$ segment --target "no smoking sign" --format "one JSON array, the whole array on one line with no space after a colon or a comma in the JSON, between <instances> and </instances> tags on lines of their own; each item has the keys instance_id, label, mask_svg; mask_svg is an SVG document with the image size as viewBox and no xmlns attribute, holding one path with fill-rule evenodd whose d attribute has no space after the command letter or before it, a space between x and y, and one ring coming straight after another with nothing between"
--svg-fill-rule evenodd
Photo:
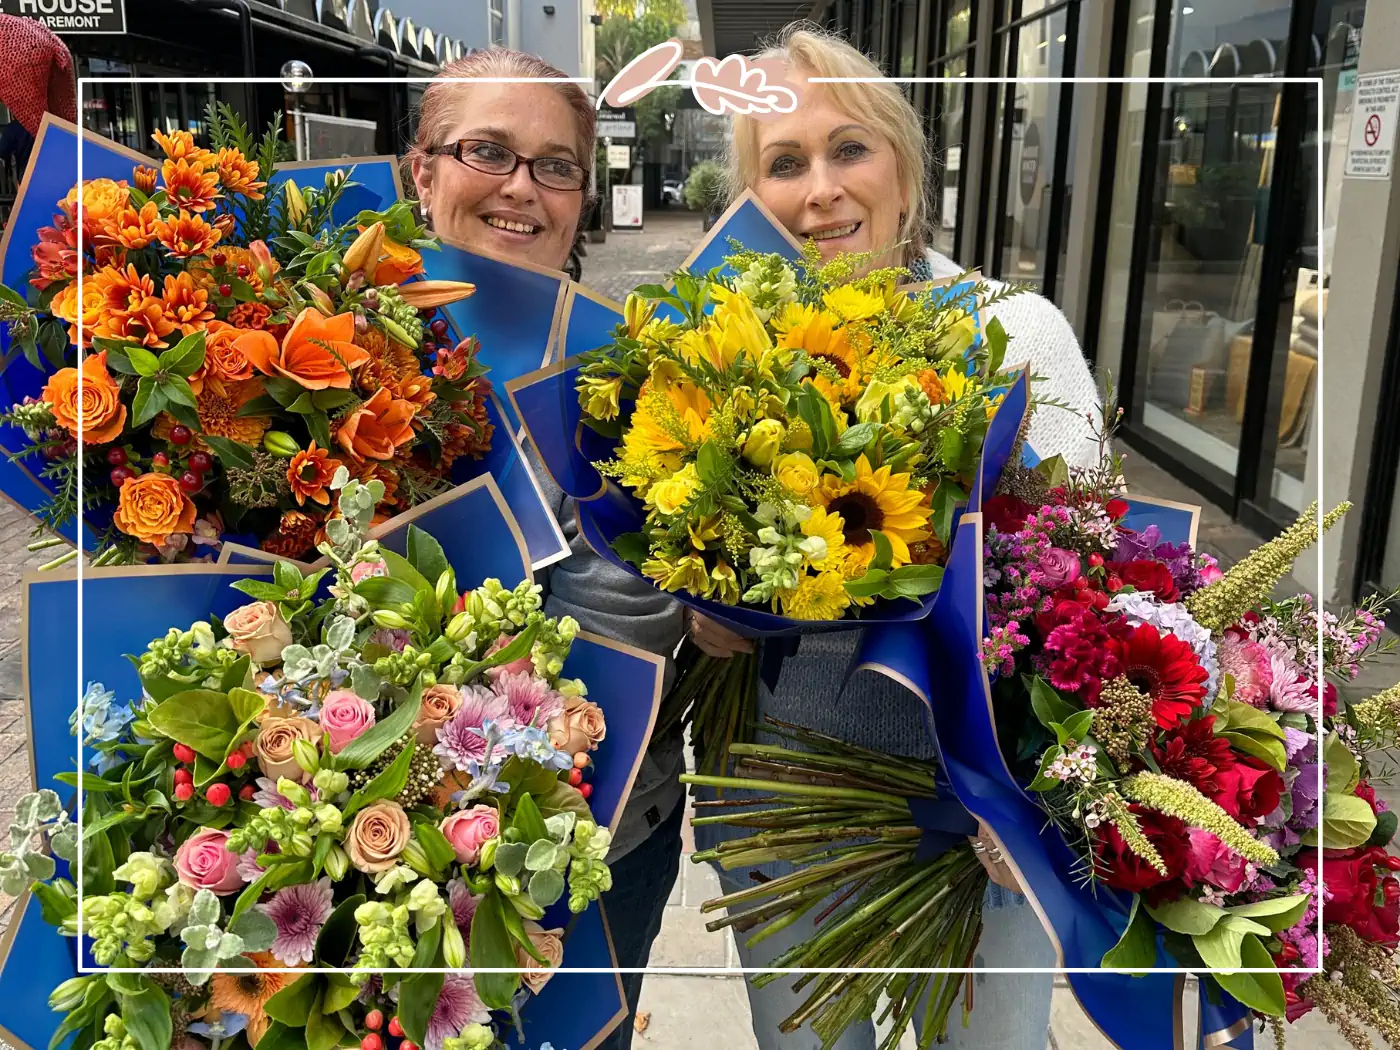
<instances>
[{"instance_id":1,"label":"no smoking sign","mask_svg":"<svg viewBox=\"0 0 1400 1050\"><path fill-rule=\"evenodd\" d=\"M1385 180L1391 178L1397 122L1400 118L1400 70L1362 75L1357 79L1355 108L1352 120L1345 174L1349 178Z\"/></svg>"}]
</instances>

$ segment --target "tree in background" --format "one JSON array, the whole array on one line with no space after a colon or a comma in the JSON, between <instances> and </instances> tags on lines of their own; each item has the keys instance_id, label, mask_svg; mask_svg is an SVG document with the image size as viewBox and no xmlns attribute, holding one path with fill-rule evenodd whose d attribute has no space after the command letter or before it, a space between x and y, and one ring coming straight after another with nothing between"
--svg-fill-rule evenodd
<instances>
[{"instance_id":1,"label":"tree in background","mask_svg":"<svg viewBox=\"0 0 1400 1050\"><path fill-rule=\"evenodd\" d=\"M683 0L598 0L596 7L605 20L595 31L595 61L600 84L605 85L630 62L648 49L677 35L687 18ZM663 149L670 140L670 133L680 99L681 88L665 88L649 93L636 103L638 145L649 152L650 148Z\"/></svg>"}]
</instances>

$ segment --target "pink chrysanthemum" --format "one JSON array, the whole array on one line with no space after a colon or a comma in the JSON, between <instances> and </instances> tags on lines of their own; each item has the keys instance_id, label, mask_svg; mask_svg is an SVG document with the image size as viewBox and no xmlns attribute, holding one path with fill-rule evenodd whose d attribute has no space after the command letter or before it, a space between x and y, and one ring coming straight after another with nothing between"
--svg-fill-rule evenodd
<instances>
[{"instance_id":1,"label":"pink chrysanthemum","mask_svg":"<svg viewBox=\"0 0 1400 1050\"><path fill-rule=\"evenodd\" d=\"M1220 671L1233 677L1235 691L1230 699L1262 709L1267 707L1274 676L1268 651L1258 642L1227 632L1221 640L1218 651Z\"/></svg>"},{"instance_id":2,"label":"pink chrysanthemum","mask_svg":"<svg viewBox=\"0 0 1400 1050\"><path fill-rule=\"evenodd\" d=\"M563 713L563 698L548 686L546 682L528 673L507 674L499 676L493 683L493 692L507 702L511 718L521 725L542 727L552 718Z\"/></svg>"},{"instance_id":3,"label":"pink chrysanthemum","mask_svg":"<svg viewBox=\"0 0 1400 1050\"><path fill-rule=\"evenodd\" d=\"M470 892L461 878L451 880L448 884L449 905L451 909L456 923L465 940L469 942L471 925L477 905L482 898Z\"/></svg>"},{"instance_id":4,"label":"pink chrysanthemum","mask_svg":"<svg viewBox=\"0 0 1400 1050\"><path fill-rule=\"evenodd\" d=\"M1312 695L1311 684L1307 677L1299 673L1297 666L1285 655L1274 653L1270 655L1272 679L1269 695L1269 703L1274 710L1284 712L1315 712L1318 707L1317 699Z\"/></svg>"},{"instance_id":5,"label":"pink chrysanthemum","mask_svg":"<svg viewBox=\"0 0 1400 1050\"><path fill-rule=\"evenodd\" d=\"M277 790L276 781L268 777L258 777L255 782L256 788L252 801L261 808L280 808L290 811L296 808L294 804Z\"/></svg>"},{"instance_id":6,"label":"pink chrysanthemum","mask_svg":"<svg viewBox=\"0 0 1400 1050\"><path fill-rule=\"evenodd\" d=\"M333 910L331 879L324 877L315 883L289 886L276 892L270 901L259 906L277 926L277 936L269 951L285 965L294 966L309 962L313 959L316 942L323 926Z\"/></svg>"},{"instance_id":7,"label":"pink chrysanthemum","mask_svg":"<svg viewBox=\"0 0 1400 1050\"><path fill-rule=\"evenodd\" d=\"M238 874L247 882L254 882L265 873L265 869L256 862L260 853L273 854L281 853L278 843L269 840L261 851L251 848L240 855L237 865Z\"/></svg>"},{"instance_id":8,"label":"pink chrysanthemum","mask_svg":"<svg viewBox=\"0 0 1400 1050\"><path fill-rule=\"evenodd\" d=\"M487 721L497 722L504 729L509 727L511 716L507 700L482 686L478 685L463 690L463 702L452 718L437 730L437 743L433 750L447 768L467 771L471 762L482 763L486 757L484 725Z\"/></svg>"},{"instance_id":9,"label":"pink chrysanthemum","mask_svg":"<svg viewBox=\"0 0 1400 1050\"><path fill-rule=\"evenodd\" d=\"M465 1026L472 1023L487 1023L490 1018L489 1012L481 1000L471 977L455 974L445 976L440 994L426 1033L425 1050L441 1050L447 1038L458 1036Z\"/></svg>"}]
</instances>

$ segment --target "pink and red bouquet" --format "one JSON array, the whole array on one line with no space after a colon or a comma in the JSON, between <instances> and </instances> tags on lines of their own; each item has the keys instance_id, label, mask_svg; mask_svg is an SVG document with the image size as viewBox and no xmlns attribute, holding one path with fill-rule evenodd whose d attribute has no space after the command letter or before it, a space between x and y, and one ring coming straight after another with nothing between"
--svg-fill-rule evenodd
<instances>
[{"instance_id":1,"label":"pink and red bouquet","mask_svg":"<svg viewBox=\"0 0 1400 1050\"><path fill-rule=\"evenodd\" d=\"M1315 507L1227 572L1190 544L1165 542L1154 525L1137 532L1126 527L1119 459L1106 453L1099 466L1050 481L1048 470L1009 469L1000 493L985 502L985 578L988 626L982 659L994 677L993 698L1003 752L1081 859L1084 880L1133 896L1128 928L1103 965L1134 970L1158 966L1158 940L1179 966L1202 969L1262 968L1262 973L1212 973L1212 980L1262 1017L1295 1019L1316 1005L1351 1039L1358 1019L1400 1040L1393 951L1400 940L1400 858L1387 853L1397 822L1371 786L1370 754L1393 743L1400 720L1400 687L1350 706L1335 686L1354 679L1364 661L1382 651L1382 602L1373 599L1342 615L1318 609L1310 596L1275 598L1275 587L1319 533ZM1326 529L1348 509L1343 505L1323 518ZM1318 928L1318 897L1322 897L1325 926Z\"/></svg>"}]
</instances>

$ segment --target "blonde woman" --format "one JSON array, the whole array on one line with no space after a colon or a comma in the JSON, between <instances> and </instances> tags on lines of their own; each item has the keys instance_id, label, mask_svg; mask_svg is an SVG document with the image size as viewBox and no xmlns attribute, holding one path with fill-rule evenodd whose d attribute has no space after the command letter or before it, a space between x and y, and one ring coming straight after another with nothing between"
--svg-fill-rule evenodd
<instances>
[{"instance_id":1,"label":"blonde woman","mask_svg":"<svg viewBox=\"0 0 1400 1050\"><path fill-rule=\"evenodd\" d=\"M816 240L825 258L843 252L875 252L872 266L905 265L919 281L957 276L964 268L924 247L926 149L917 115L896 86L888 83L812 84L812 77L880 77L879 69L839 37L799 25L790 28L763 57L781 59L799 104L794 113L733 119L729 172L732 190L752 189L795 236ZM796 652L786 658L775 689L760 688L759 716L771 715L889 753L927 759L935 758L917 697L882 676L864 672L842 687L860 632L854 631L804 636ZM1099 407L1095 384L1067 321L1048 300L1027 293L992 308L1012 338L1010 360L1029 358L1035 373L1046 377L1036 394L1072 405L1078 412L1044 409L1032 421L1030 443L1042 456L1061 454L1072 464L1092 464L1098 453L1086 415ZM1015 975L978 974L974 980L976 1004L967 1028L951 1023L948 1042L954 1047L988 1050L1042 1050L1046 1045L1052 983L1050 974ZM979 854L993 881L985 903L984 930L974 961L975 967L1052 967L1056 961L1050 943L1007 868L985 847ZM787 977L761 988L747 987L760 1050L819 1050L823 1043L806 1027L784 1036L777 1026L802 1000ZM704 651L720 657L753 645L700 615L690 617L690 635ZM808 918L740 953L745 966L761 967L813 932ZM867 1050L875 1045L873 1025L868 1022L850 1027L834 1047L838 1050ZM727 892L747 886L747 872L720 873ZM701 849L714 831L698 828Z\"/></svg>"},{"instance_id":2,"label":"blonde woman","mask_svg":"<svg viewBox=\"0 0 1400 1050\"><path fill-rule=\"evenodd\" d=\"M423 92L416 140L408 158L424 215L443 239L459 247L556 269L564 268L588 195L595 140L595 108L586 94L542 58L496 47L451 62ZM628 968L645 967L679 868L684 793L677 779L685 764L679 732L653 741L645 755L608 857L616 887L603 896L618 964ZM578 534L573 506L534 458L533 470L555 511L573 553L543 574L548 616L571 615L586 629L670 657L683 636L681 608L674 599L598 557ZM621 974L629 1015L595 1050L628 1050L643 974ZM469 83L460 78L507 78L559 79L559 83ZM667 685L675 674L668 660Z\"/></svg>"}]
</instances>

